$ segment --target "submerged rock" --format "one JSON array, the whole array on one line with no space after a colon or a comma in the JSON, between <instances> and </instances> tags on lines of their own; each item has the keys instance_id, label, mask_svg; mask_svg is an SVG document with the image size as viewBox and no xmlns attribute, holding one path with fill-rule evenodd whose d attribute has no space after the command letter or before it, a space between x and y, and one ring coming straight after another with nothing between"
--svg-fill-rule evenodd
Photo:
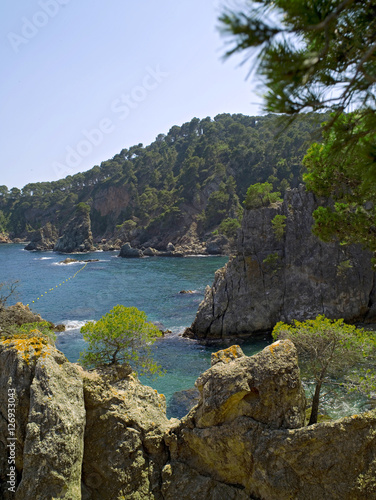
<instances>
[{"instance_id":1,"label":"submerged rock","mask_svg":"<svg viewBox=\"0 0 376 500\"><path fill-rule=\"evenodd\" d=\"M323 314L330 318L343 318L348 322L376 320L376 298L375 275L371 265L371 254L354 245L342 246L338 243L324 243L312 234L311 227L313 222L312 213L322 201L302 188L287 191L283 204L252 210L245 210L238 240L237 255L231 258L228 264L216 272L213 287L207 287L204 299L200 305L195 320L186 334L202 339L219 339L252 335L271 330L278 321L290 322L294 319L302 321ZM285 227L281 234L274 233L272 221L277 214L285 217Z\"/></svg>"}]
</instances>

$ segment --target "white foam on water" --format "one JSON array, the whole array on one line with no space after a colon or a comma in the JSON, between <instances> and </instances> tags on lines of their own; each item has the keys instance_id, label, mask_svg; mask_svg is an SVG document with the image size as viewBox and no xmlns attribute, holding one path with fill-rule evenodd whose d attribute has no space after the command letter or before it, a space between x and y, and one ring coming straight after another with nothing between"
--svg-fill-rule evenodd
<instances>
[{"instance_id":1,"label":"white foam on water","mask_svg":"<svg viewBox=\"0 0 376 500\"><path fill-rule=\"evenodd\" d=\"M61 323L65 325L65 331L74 330L78 330L88 322L91 320L85 320L81 321L77 320L66 320Z\"/></svg>"}]
</instances>

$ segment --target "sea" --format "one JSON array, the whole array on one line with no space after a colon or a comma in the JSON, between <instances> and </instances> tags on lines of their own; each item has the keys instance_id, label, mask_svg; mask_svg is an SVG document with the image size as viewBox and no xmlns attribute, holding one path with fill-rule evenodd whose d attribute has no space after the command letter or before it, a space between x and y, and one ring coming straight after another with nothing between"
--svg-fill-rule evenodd
<instances>
[{"instance_id":1,"label":"sea","mask_svg":"<svg viewBox=\"0 0 376 500\"><path fill-rule=\"evenodd\" d=\"M86 322L97 320L118 304L135 307L146 312L149 320L159 324L171 332L156 341L153 347L153 357L166 373L158 378L140 377L141 382L150 386L166 396L168 417L181 417L185 411L184 403L179 404L179 395L184 402L191 397L193 387L198 376L210 367L211 353L229 345L203 345L194 340L184 338L180 335L192 323L207 286L213 283L215 271L225 265L229 258L221 256L196 256L180 258L166 257L151 257L139 259L125 259L118 257L118 252L99 251L90 253L64 255L53 252L28 252L22 244L0 244L0 283L18 281L16 294L7 305L20 301L29 305L30 309L55 324L65 324L65 331L57 333L56 347L72 362L76 362L85 345L80 329ZM355 413L367 409L365 400L356 395L343 395L338 388L323 398L322 411L334 418ZM241 346L246 355L255 354L272 342L271 337L267 336L256 340L243 342ZM63 264L66 257L77 259L75 263ZM313 389L307 386L308 393Z\"/></svg>"}]
</instances>

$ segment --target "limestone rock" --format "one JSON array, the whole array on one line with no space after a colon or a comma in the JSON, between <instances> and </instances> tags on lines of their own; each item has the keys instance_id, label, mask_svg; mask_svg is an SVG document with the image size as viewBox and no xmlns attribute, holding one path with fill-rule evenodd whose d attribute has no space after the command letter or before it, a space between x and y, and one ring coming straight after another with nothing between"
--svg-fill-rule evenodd
<instances>
[{"instance_id":1,"label":"limestone rock","mask_svg":"<svg viewBox=\"0 0 376 500\"><path fill-rule=\"evenodd\" d=\"M143 253L140 249L132 248L130 244L126 242L121 248L120 252L119 257L126 258L139 258L143 257Z\"/></svg>"},{"instance_id":2,"label":"limestone rock","mask_svg":"<svg viewBox=\"0 0 376 500\"><path fill-rule=\"evenodd\" d=\"M52 345L27 337L0 341L0 497L9 500L64 498L68 500L110 500L124 498L131 500L243 500L247 499L268 500L368 500L376 497L376 410L335 421L302 427L305 403L300 381L295 349L289 340L276 342L251 358L246 357L237 345L213 355L213 366L198 378L197 385L200 393L199 402L182 420L167 420L165 414L165 398L149 387L143 387L127 365L104 367L88 372L69 362ZM16 404L16 494L7 491L8 405L9 389L14 389Z\"/></svg>"},{"instance_id":3,"label":"limestone rock","mask_svg":"<svg viewBox=\"0 0 376 500\"><path fill-rule=\"evenodd\" d=\"M376 491L375 475L376 471L376 411L342 419L335 422L317 424L303 428L304 397L301 389L295 349L290 341L273 344L251 358L241 356L232 360L224 351L216 357L227 361L216 363L198 379L197 383L201 396L198 405L185 417L171 428L165 439L170 451L170 461L165 467L162 474L162 491L166 498L189 498L188 481L195 492L198 483L205 494L195 493L194 499L221 498L221 491L226 492L229 498L256 498L260 500L315 500L319 499L342 500L364 500L375 497Z\"/></svg>"},{"instance_id":4,"label":"limestone rock","mask_svg":"<svg viewBox=\"0 0 376 500\"><path fill-rule=\"evenodd\" d=\"M16 423L17 441L16 445L17 469L17 485L15 495L2 486L2 498L20 500L28 498L37 498L43 500L53 498L80 499L85 415L82 380L76 367L67 361L64 355L51 346L42 343L37 338L10 340L0 343L0 355L2 390L14 389L16 396ZM1 429L1 444L7 434L6 429ZM2 403L1 408L2 417L6 416L6 409ZM2 458L8 455L3 449ZM6 471L8 467L1 466L1 470ZM6 422L1 417L0 422Z\"/></svg>"},{"instance_id":5,"label":"limestone rock","mask_svg":"<svg viewBox=\"0 0 376 500\"><path fill-rule=\"evenodd\" d=\"M330 318L343 318L347 321L370 321L376 319L376 300L375 275L371 266L371 254L354 245L342 246L337 243L323 243L311 233L312 212L324 200L319 200L311 193L307 193L302 187L287 192L283 203L264 208L245 211L238 241L237 255L231 258L224 268L216 272L213 286L207 288L204 299L200 305L195 320L187 333L201 339L213 339L249 336L271 330L278 321L307 320L323 314ZM273 230L272 220L278 214L286 217L284 235L279 239Z\"/></svg>"},{"instance_id":6,"label":"limestone rock","mask_svg":"<svg viewBox=\"0 0 376 500\"><path fill-rule=\"evenodd\" d=\"M50 223L45 223L47 224L35 232L29 244L25 248L25 250L34 251L42 251L53 250L56 243L58 239L58 232L55 226Z\"/></svg>"},{"instance_id":7,"label":"limestone rock","mask_svg":"<svg viewBox=\"0 0 376 500\"><path fill-rule=\"evenodd\" d=\"M19 326L26 323L32 323L39 322L43 321L42 317L38 314L33 313L28 306L21 303L22 302L18 302L11 306L0 309L0 325L4 326L13 324Z\"/></svg>"},{"instance_id":8,"label":"limestone rock","mask_svg":"<svg viewBox=\"0 0 376 500\"><path fill-rule=\"evenodd\" d=\"M5 244L12 243L12 241L6 233L1 233L0 231L0 244Z\"/></svg>"},{"instance_id":9,"label":"limestone rock","mask_svg":"<svg viewBox=\"0 0 376 500\"><path fill-rule=\"evenodd\" d=\"M257 422L251 418L242 416L229 423L204 429L195 427L191 420L173 430L168 439L171 451L171 465L174 471L175 463L183 463L206 477L231 485L236 485L249 495L261 500L315 500L319 499L342 500L367 500L375 497L376 449L376 411L357 416L344 418L336 422L319 424L298 429L270 429L267 425ZM176 498L185 491L177 486L175 490ZM179 485L179 478L175 477L175 485Z\"/></svg>"},{"instance_id":10,"label":"limestone rock","mask_svg":"<svg viewBox=\"0 0 376 500\"><path fill-rule=\"evenodd\" d=\"M226 349L222 350L221 350L211 354L211 366L213 366L218 363L228 363L233 360L245 356L242 350L239 345L234 345Z\"/></svg>"},{"instance_id":11,"label":"limestone rock","mask_svg":"<svg viewBox=\"0 0 376 500\"><path fill-rule=\"evenodd\" d=\"M147 247L143 252L143 255L146 256L152 257L157 255L158 253L159 252L155 249L151 247Z\"/></svg>"},{"instance_id":12,"label":"limestone rock","mask_svg":"<svg viewBox=\"0 0 376 500\"><path fill-rule=\"evenodd\" d=\"M207 476L202 475L194 469L189 467L182 463L175 462L172 464L167 464L163 470L162 475L162 491L164 500L234 500L250 500L251 498L241 487L237 487L214 480Z\"/></svg>"},{"instance_id":13,"label":"limestone rock","mask_svg":"<svg viewBox=\"0 0 376 500\"><path fill-rule=\"evenodd\" d=\"M90 216L86 211L80 210L78 209L73 216L68 222L63 231L63 235L58 240L54 247L54 251L65 253L80 252L88 252L94 250Z\"/></svg>"},{"instance_id":14,"label":"limestone rock","mask_svg":"<svg viewBox=\"0 0 376 500\"><path fill-rule=\"evenodd\" d=\"M214 426L229 422L240 416L247 416L275 428L299 428L304 424L305 414L305 397L300 378L296 350L291 341L286 340L276 342L259 353L251 357L243 356L240 348L223 351L214 357L223 362L217 362L197 379L196 386L200 390L201 397L195 413L196 426L202 428ZM232 353L226 356L226 351Z\"/></svg>"},{"instance_id":15,"label":"limestone rock","mask_svg":"<svg viewBox=\"0 0 376 500\"><path fill-rule=\"evenodd\" d=\"M124 498L138 500L160 498L159 485L161 471L167 459L167 450L162 439L170 424L165 415L166 407L165 398L149 387L145 387L127 371L116 377L121 379L116 382L114 377L110 380L97 372L83 372L86 412L86 424L83 466L83 500L111 500L115 498Z\"/></svg>"}]
</instances>

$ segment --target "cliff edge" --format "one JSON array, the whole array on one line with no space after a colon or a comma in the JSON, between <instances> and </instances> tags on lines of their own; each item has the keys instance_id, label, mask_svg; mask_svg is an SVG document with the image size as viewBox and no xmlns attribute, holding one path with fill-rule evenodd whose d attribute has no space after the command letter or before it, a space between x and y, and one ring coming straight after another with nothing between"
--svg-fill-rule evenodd
<instances>
[{"instance_id":1,"label":"cliff edge","mask_svg":"<svg viewBox=\"0 0 376 500\"><path fill-rule=\"evenodd\" d=\"M245 210L241 229L239 233L236 253L225 267L217 271L212 287L207 287L204 299L200 305L195 320L185 335L201 339L217 339L255 335L272 329L278 321L291 322L294 318L300 321L313 318L321 314L333 319L342 318L349 322L376 320L375 275L371 263L371 254L354 245L342 246L338 243L324 243L311 233L313 221L312 212L325 200L318 200L312 193L306 192L303 185L298 188L287 191L283 202L259 209ZM283 222L278 232L272 222L278 215Z\"/></svg>"},{"instance_id":2,"label":"cliff edge","mask_svg":"<svg viewBox=\"0 0 376 500\"><path fill-rule=\"evenodd\" d=\"M253 357L247 358L237 345L212 355L212 366L195 382L201 396L198 403L183 420L167 420L165 414L165 398L149 387L142 386L128 366L112 366L88 372L70 362L55 348L37 338L11 338L0 341L0 496L6 500L62 498L68 500L111 500L124 498L132 500L232 500L258 499L263 500L312 500L323 499L358 500L376 498L376 410L333 422L304 427L305 402L294 345L288 340L276 342Z\"/></svg>"}]
</instances>

